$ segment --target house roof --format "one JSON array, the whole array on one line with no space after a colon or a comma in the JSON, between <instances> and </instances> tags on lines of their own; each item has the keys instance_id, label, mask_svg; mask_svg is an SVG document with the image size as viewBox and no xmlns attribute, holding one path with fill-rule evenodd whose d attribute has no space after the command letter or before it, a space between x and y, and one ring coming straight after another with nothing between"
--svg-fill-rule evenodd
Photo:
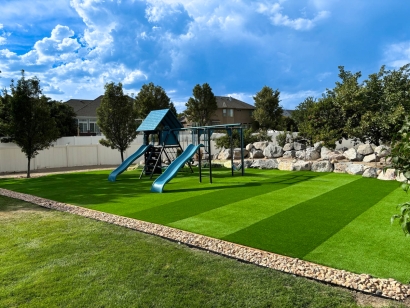
<instances>
[{"instance_id":1,"label":"house roof","mask_svg":"<svg viewBox=\"0 0 410 308\"><path fill-rule=\"evenodd\" d=\"M103 95L100 95L100 96L93 100L73 99L71 99L66 102L65 103L73 107L74 111L77 115L78 116L97 117L96 109L100 106Z\"/></svg>"},{"instance_id":2,"label":"house roof","mask_svg":"<svg viewBox=\"0 0 410 308\"><path fill-rule=\"evenodd\" d=\"M215 96L218 107L218 109L224 108L237 109L247 109L252 110L257 109L252 105L248 104L244 102L229 96Z\"/></svg>"},{"instance_id":3,"label":"house roof","mask_svg":"<svg viewBox=\"0 0 410 308\"><path fill-rule=\"evenodd\" d=\"M283 116L287 117L291 117L292 114L294 110L289 110L283 109Z\"/></svg>"},{"instance_id":4,"label":"house roof","mask_svg":"<svg viewBox=\"0 0 410 308\"><path fill-rule=\"evenodd\" d=\"M183 128L183 125L179 122L177 118L170 109L164 109L158 110L151 111L138 128L136 132L143 131L151 131L160 130L159 126L162 126L162 128L168 127L170 129Z\"/></svg>"}]
</instances>

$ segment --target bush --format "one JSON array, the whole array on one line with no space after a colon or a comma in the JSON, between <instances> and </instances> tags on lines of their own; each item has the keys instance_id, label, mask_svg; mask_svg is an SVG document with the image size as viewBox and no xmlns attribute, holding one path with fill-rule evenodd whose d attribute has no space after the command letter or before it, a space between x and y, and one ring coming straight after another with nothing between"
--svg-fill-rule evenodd
<instances>
[{"instance_id":1,"label":"bush","mask_svg":"<svg viewBox=\"0 0 410 308\"><path fill-rule=\"evenodd\" d=\"M282 132L280 133L276 136L276 140L279 146L284 147L285 143L286 145L287 137L287 132Z\"/></svg>"},{"instance_id":2,"label":"bush","mask_svg":"<svg viewBox=\"0 0 410 308\"><path fill-rule=\"evenodd\" d=\"M216 148L223 148L221 147L229 148L231 147L230 142L230 137L227 133L226 135L215 140ZM244 141L244 146L245 146L250 143L253 143L258 141L257 137L252 135L252 130L250 129L246 129L248 130L244 130L244 135L243 133ZM233 148L239 148L241 147L240 142L240 135L238 131L239 130L233 130L232 135Z\"/></svg>"}]
</instances>

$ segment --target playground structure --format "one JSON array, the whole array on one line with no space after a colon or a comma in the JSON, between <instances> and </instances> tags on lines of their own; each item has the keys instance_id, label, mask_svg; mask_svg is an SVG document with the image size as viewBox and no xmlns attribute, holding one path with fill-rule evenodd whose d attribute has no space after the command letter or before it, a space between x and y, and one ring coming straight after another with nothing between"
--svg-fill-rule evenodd
<instances>
[{"instance_id":1,"label":"playground structure","mask_svg":"<svg viewBox=\"0 0 410 308\"><path fill-rule=\"evenodd\" d=\"M215 130L226 130L231 139L231 171L233 176L235 170L240 169L242 175L244 175L243 134L243 129L240 124L231 124L211 126L204 126L184 128L173 113L168 109L151 111L136 131L144 134L144 143L136 152L131 155L109 175L108 180L114 183L118 175L125 171L134 161L143 155L145 163L139 178L144 175L152 177L156 173L160 176L152 183L151 192L155 192L162 193L165 185L173 178L177 175L178 171L187 164L192 174L191 158L197 153L198 158L199 180L202 183L202 173L201 158L204 153L208 155L210 184L212 181L212 164L211 141L210 137ZM241 143L241 163L239 168L236 168L233 162L234 156L232 137L232 131L235 129L239 130ZM189 130L192 135L192 143L184 150L179 141L179 131ZM168 166L163 166L163 160L168 161ZM201 143L201 135L203 140L204 144ZM205 150L201 154L201 148Z\"/></svg>"}]
</instances>

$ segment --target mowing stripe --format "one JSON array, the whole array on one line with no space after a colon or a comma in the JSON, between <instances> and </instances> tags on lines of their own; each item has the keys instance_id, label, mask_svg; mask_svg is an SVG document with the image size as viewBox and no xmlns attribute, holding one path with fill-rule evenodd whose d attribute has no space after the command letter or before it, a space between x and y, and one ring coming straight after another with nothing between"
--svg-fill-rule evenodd
<instances>
[{"instance_id":1,"label":"mowing stripe","mask_svg":"<svg viewBox=\"0 0 410 308\"><path fill-rule=\"evenodd\" d=\"M198 215L171 223L170 226L181 229L214 237L219 238L226 236L258 222L298 204L328 192L342 185L347 184L362 178L346 174L339 174L331 173L320 177L298 183L294 185L262 195L256 196L250 199L242 200L202 213Z\"/></svg>"},{"instance_id":2,"label":"mowing stripe","mask_svg":"<svg viewBox=\"0 0 410 308\"><path fill-rule=\"evenodd\" d=\"M173 202L130 214L128 217L136 218L142 220L162 224L166 224L200 214L204 212L224 206L227 204L250 198L276 190L282 189L292 185L324 175L320 173L306 172L295 172L285 175L272 177L263 181L247 183L243 183L243 185L237 185L209 193L204 195L188 198L182 201Z\"/></svg>"},{"instance_id":3,"label":"mowing stripe","mask_svg":"<svg viewBox=\"0 0 410 308\"><path fill-rule=\"evenodd\" d=\"M223 238L225 240L293 257L302 258L337 232L350 222L399 186L398 182L387 182L374 179L362 178L356 181L337 188L327 193L299 204L230 235Z\"/></svg>"}]
</instances>

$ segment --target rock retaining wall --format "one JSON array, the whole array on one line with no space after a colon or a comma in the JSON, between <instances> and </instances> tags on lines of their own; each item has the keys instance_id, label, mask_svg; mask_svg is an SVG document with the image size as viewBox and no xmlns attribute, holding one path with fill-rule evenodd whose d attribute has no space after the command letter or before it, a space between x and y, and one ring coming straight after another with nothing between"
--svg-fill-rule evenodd
<instances>
[{"instance_id":1,"label":"rock retaining wall","mask_svg":"<svg viewBox=\"0 0 410 308\"><path fill-rule=\"evenodd\" d=\"M236 244L213 238L156 224L138 220L58 202L30 195L15 192L0 188L1 195L29 202L43 207L74 214L110 223L172 240L181 243L247 262L300 276L311 278L320 281L392 299L399 300L403 300L410 295L410 286L401 283L393 279L380 279L364 274L357 274L342 270L338 270L298 259L284 256Z\"/></svg>"}]
</instances>

